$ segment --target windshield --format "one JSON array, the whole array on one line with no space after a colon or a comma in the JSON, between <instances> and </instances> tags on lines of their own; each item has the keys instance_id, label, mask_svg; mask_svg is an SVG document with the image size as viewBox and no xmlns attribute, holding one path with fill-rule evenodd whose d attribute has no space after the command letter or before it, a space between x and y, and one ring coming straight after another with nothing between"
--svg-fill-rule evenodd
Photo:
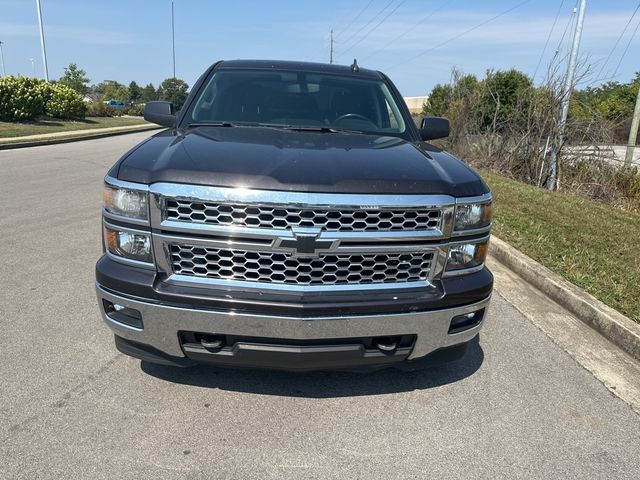
<instances>
[{"instance_id":1,"label":"windshield","mask_svg":"<svg viewBox=\"0 0 640 480\"><path fill-rule=\"evenodd\" d=\"M380 80L319 73L271 70L221 69L213 74L199 94L186 116L186 124L221 123L239 125L260 125L287 128L317 129L326 131L343 130L398 136L406 131L405 122L391 93L384 82Z\"/></svg>"}]
</instances>

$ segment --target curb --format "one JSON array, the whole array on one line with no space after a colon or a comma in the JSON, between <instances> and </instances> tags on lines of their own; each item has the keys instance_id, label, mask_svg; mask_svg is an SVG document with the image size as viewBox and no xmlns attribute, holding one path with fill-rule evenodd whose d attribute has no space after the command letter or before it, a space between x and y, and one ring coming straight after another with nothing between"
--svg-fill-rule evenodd
<instances>
[{"instance_id":1,"label":"curb","mask_svg":"<svg viewBox=\"0 0 640 480\"><path fill-rule=\"evenodd\" d=\"M139 132L164 128L157 125L141 125L136 128L129 128L120 130L105 132L100 132L99 129L95 129L97 133L84 134L68 137L59 137L45 138L26 142L4 143L0 143L0 150L6 150L56 144L101 138ZM72 134L73 130L68 133Z\"/></svg>"},{"instance_id":2,"label":"curb","mask_svg":"<svg viewBox=\"0 0 640 480\"><path fill-rule=\"evenodd\" d=\"M640 361L640 325L598 300L594 297L548 269L498 238L492 235L489 252L492 256L557 303L636 359Z\"/></svg>"}]
</instances>

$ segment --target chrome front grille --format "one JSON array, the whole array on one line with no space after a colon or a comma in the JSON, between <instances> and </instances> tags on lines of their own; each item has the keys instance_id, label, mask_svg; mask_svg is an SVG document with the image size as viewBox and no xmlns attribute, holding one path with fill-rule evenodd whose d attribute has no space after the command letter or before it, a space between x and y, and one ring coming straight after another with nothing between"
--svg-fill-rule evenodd
<instances>
[{"instance_id":1,"label":"chrome front grille","mask_svg":"<svg viewBox=\"0 0 640 480\"><path fill-rule=\"evenodd\" d=\"M221 226L278 229L284 230L293 227L314 227L336 232L374 232L427 231L440 230L442 226L442 210L432 208L408 208L398 209L362 207L358 209L332 208L316 207L312 208L232 203L218 203L166 198L164 208L165 219L172 221Z\"/></svg>"},{"instance_id":2,"label":"chrome front grille","mask_svg":"<svg viewBox=\"0 0 640 480\"><path fill-rule=\"evenodd\" d=\"M395 283L399 284L428 280L435 252L428 251L385 253L329 253L314 257L301 257L286 253L223 248L213 248L200 245L170 244L168 250L173 273L179 275L221 280L304 286L367 285Z\"/></svg>"},{"instance_id":3,"label":"chrome front grille","mask_svg":"<svg viewBox=\"0 0 640 480\"><path fill-rule=\"evenodd\" d=\"M455 198L445 195L346 194L276 191L155 183L150 188L150 220L153 231L154 258L159 271L167 283L297 292L347 290L377 290L414 287L423 288L433 285L442 273L445 263L452 229Z\"/></svg>"}]
</instances>

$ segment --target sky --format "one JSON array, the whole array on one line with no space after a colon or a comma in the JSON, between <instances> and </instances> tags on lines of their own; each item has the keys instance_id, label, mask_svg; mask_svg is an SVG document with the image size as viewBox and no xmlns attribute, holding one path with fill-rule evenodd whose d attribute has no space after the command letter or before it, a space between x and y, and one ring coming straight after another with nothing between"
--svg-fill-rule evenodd
<instances>
[{"instance_id":1,"label":"sky","mask_svg":"<svg viewBox=\"0 0 640 480\"><path fill-rule=\"evenodd\" d=\"M576 0L323 0L319 1L293 0L264 1L256 0L174 0L175 22L176 76L191 85L209 65L220 59L246 58L300 60L329 62L329 31L334 30L334 63L351 64L355 56L360 66L383 71L393 80L404 96L425 96L435 84L450 82L452 68L482 76L487 69L520 69L541 83L551 61L557 64L566 58L573 34ZM92 84L108 79L128 84L132 79L143 86L150 82L156 85L172 75L171 0L41 0L50 79L60 78L69 62L85 70ZM592 74L583 81L583 86L596 84L602 77L627 83L640 68L640 10L625 30L640 0L588 0L580 56L581 65L591 65ZM44 76L35 0L0 0L0 30L6 73L10 75Z\"/></svg>"}]
</instances>

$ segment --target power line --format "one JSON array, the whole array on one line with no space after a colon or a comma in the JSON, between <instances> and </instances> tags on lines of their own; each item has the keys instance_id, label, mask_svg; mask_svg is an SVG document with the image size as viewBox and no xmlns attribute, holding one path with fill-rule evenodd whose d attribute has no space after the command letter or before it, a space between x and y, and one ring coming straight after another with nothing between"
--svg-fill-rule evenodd
<instances>
[{"instance_id":1,"label":"power line","mask_svg":"<svg viewBox=\"0 0 640 480\"><path fill-rule=\"evenodd\" d=\"M568 53L558 60L560 53L561 53L564 40L569 30L571 30L576 16L577 10L578 0L576 0L573 10L566 23L565 28L556 48L554 54L549 63L549 68L550 70L563 63L570 55L570 51L566 52Z\"/></svg>"},{"instance_id":2,"label":"power line","mask_svg":"<svg viewBox=\"0 0 640 480\"><path fill-rule=\"evenodd\" d=\"M440 6L422 18L410 28L405 30L399 35L390 41L381 48L373 52L369 55L363 58L368 58L374 55L383 51L387 48L392 44L404 37L409 33L419 26L425 23L429 19L451 2L451 0L445 0Z\"/></svg>"},{"instance_id":3,"label":"power line","mask_svg":"<svg viewBox=\"0 0 640 480\"><path fill-rule=\"evenodd\" d=\"M557 11L552 25L545 42L543 49L532 77L534 81L540 66L549 43L551 37L556 25L565 0L562 0L559 7Z\"/></svg>"},{"instance_id":4,"label":"power line","mask_svg":"<svg viewBox=\"0 0 640 480\"><path fill-rule=\"evenodd\" d=\"M373 0L370 0L350 22L339 32L335 34L336 39L337 38L343 33L349 29L362 15L371 5L373 2Z\"/></svg>"},{"instance_id":5,"label":"power line","mask_svg":"<svg viewBox=\"0 0 640 480\"><path fill-rule=\"evenodd\" d=\"M354 48L363 41L374 31L404 4L406 0L401 0L396 6L393 10L392 10L384 17L359 40L348 48L342 53L345 53Z\"/></svg>"},{"instance_id":6,"label":"power line","mask_svg":"<svg viewBox=\"0 0 640 480\"><path fill-rule=\"evenodd\" d=\"M556 48L554 55L554 60L556 56L558 56L562 48L562 45L567 34L573 24L573 22L575 18L576 10L577 12L576 7L574 7L565 27L565 28Z\"/></svg>"},{"instance_id":7,"label":"power line","mask_svg":"<svg viewBox=\"0 0 640 480\"><path fill-rule=\"evenodd\" d=\"M395 64L387 69L389 70L408 63L458 39L471 32L513 11L527 3L528 3L532 0L524 0L516 5L468 29L441 42L436 45L417 54L404 61Z\"/></svg>"},{"instance_id":8,"label":"power line","mask_svg":"<svg viewBox=\"0 0 640 480\"><path fill-rule=\"evenodd\" d=\"M637 33L640 26L640 19L633 32L617 65L615 70L613 76L614 78L617 74L618 70L621 65L624 58L634 38Z\"/></svg>"},{"instance_id":9,"label":"power line","mask_svg":"<svg viewBox=\"0 0 640 480\"><path fill-rule=\"evenodd\" d=\"M355 38L372 23L385 11L386 11L389 6L394 3L395 0L391 0L364 25L350 36L348 39L343 42L345 45Z\"/></svg>"},{"instance_id":10,"label":"power line","mask_svg":"<svg viewBox=\"0 0 640 480\"><path fill-rule=\"evenodd\" d=\"M607 56L598 73L596 76L597 79L599 79L604 70L605 66L606 66L617 47L619 43L623 37L636 14L640 8L640 4L639 2L632 14L625 26L615 42L611 50Z\"/></svg>"}]
</instances>

